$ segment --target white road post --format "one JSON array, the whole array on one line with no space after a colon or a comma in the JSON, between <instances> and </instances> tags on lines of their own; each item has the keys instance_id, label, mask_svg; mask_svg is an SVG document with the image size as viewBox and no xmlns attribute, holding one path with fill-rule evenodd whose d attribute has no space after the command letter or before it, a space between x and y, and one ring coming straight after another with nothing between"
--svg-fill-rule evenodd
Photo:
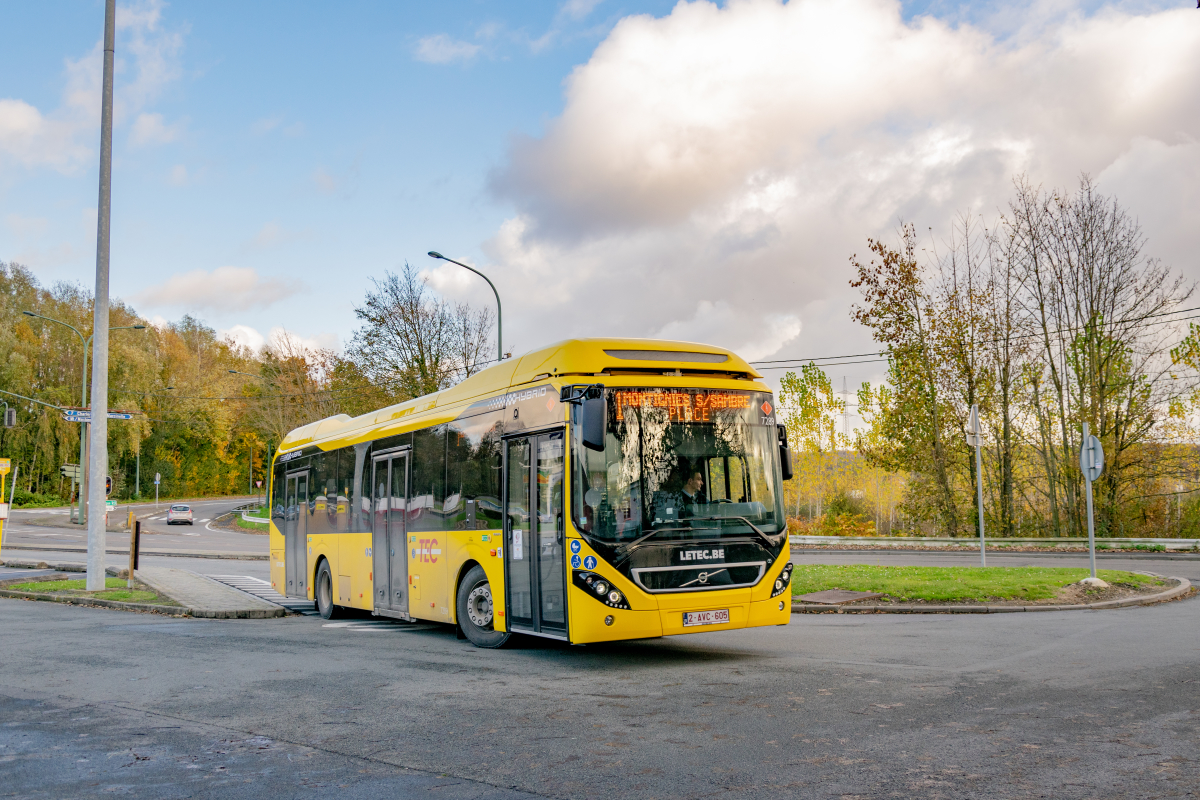
<instances>
[{"instance_id":1,"label":"white road post","mask_svg":"<svg viewBox=\"0 0 1200 800\"><path fill-rule=\"evenodd\" d=\"M977 511L981 560L981 566L986 568L986 553L984 527L983 495L981 457L982 431L977 404L973 404L971 408L967 434L968 444L974 444L975 450L977 485Z\"/></svg>"},{"instance_id":2,"label":"white road post","mask_svg":"<svg viewBox=\"0 0 1200 800\"><path fill-rule=\"evenodd\" d=\"M91 511L87 516L88 533L87 576L86 587L89 592L105 589L105 553L106 505L105 478L107 471L108 338L109 334L109 266L110 243L113 96L116 0L107 0L105 7L102 100L96 273L94 309L91 395L93 408L100 409L89 421L88 503Z\"/></svg>"},{"instance_id":3,"label":"white road post","mask_svg":"<svg viewBox=\"0 0 1200 800\"><path fill-rule=\"evenodd\" d=\"M1101 475L1104 465L1104 455L1102 445L1098 438L1089 434L1089 425L1086 421L1082 423L1082 437L1080 457L1080 465L1086 485L1086 500L1090 569L1091 578L1096 578L1093 506L1093 496L1092 483Z\"/></svg>"}]
</instances>

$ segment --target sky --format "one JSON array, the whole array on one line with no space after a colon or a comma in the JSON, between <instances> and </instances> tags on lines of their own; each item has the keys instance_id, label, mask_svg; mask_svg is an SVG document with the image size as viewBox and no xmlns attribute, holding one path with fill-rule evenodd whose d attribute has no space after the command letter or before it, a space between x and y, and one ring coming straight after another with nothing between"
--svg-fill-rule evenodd
<instances>
[{"instance_id":1,"label":"sky","mask_svg":"<svg viewBox=\"0 0 1200 800\"><path fill-rule=\"evenodd\" d=\"M411 262L448 300L492 305L488 286L466 270L425 256L432 249L480 268L494 281L504 304L504 347L519 353L571 336L632 336L680 339L728 346L750 359L809 358L868 352L877 347L851 317L850 257L910 221L935 244L964 210L990 221L1005 207L1018 174L1048 188L1073 188L1085 172L1139 218L1151 253L1193 280L1200 279L1200 12L1192 2L901 2L890 0L740 0L722 3L573 0L564 3L226 2L119 2L114 143L111 292L159 324L189 313L245 345L258 346L282 329L318 347L344 348L357 326L354 310L376 279ZM0 4L0 260L24 263L46 285L65 280L94 288L102 0ZM835 386L882 378L881 363L832 369Z\"/></svg>"}]
</instances>

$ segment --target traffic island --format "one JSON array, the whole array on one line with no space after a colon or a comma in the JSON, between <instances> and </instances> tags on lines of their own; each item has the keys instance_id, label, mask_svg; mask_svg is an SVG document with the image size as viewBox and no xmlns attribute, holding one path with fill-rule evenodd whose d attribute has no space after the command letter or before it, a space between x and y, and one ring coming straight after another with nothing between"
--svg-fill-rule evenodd
<instances>
[{"instance_id":1,"label":"traffic island","mask_svg":"<svg viewBox=\"0 0 1200 800\"><path fill-rule=\"evenodd\" d=\"M129 588L127 578L113 575L106 577L104 590L87 591L86 580L68 572L60 572L49 575L41 575L31 578L17 578L0 581L0 597L55 602L69 604L138 611L149 611L178 615L184 610L178 603L136 580L133 588Z\"/></svg>"},{"instance_id":2,"label":"traffic island","mask_svg":"<svg viewBox=\"0 0 1200 800\"><path fill-rule=\"evenodd\" d=\"M1090 574L1087 569L979 567L893 567L866 565L796 565L792 575L793 613L990 613L1117 608L1156 603L1186 597L1194 593L1189 581L1181 578L1169 578L1149 573L1101 570L1097 573L1106 586L1083 584Z\"/></svg>"},{"instance_id":3,"label":"traffic island","mask_svg":"<svg viewBox=\"0 0 1200 800\"><path fill-rule=\"evenodd\" d=\"M135 587L141 594L125 597L116 596L126 592L127 571L109 569L106 589L99 592L86 592L78 573L84 571L83 565L58 564L54 569L65 568L54 574L0 581L0 597L56 602L77 605L213 619L263 619L287 616L293 611L187 570L157 567L149 567L134 571ZM47 564L20 564L34 568L46 568ZM10 560L8 566L19 566Z\"/></svg>"}]
</instances>

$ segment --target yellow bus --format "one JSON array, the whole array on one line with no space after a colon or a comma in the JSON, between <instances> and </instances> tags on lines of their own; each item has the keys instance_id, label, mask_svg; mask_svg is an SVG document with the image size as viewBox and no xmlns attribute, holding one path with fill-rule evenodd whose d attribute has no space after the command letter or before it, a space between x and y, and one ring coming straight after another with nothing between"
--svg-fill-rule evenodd
<instances>
[{"instance_id":1,"label":"yellow bus","mask_svg":"<svg viewBox=\"0 0 1200 800\"><path fill-rule=\"evenodd\" d=\"M781 483L791 476L790 456L769 389L748 362L722 348L679 342L631 339L575 339L498 363L451 388L354 418L342 414L293 430L280 445L272 471L270 545L272 585L288 597L309 598L326 619L353 608L386 617L454 624L477 647L500 647L514 632L584 643L783 624L790 620L790 558Z\"/></svg>"}]
</instances>

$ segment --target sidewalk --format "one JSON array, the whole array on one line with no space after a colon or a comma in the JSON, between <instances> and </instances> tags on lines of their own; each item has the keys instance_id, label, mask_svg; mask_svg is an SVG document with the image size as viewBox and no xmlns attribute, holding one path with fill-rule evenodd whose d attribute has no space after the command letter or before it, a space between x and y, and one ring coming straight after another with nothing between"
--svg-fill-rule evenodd
<instances>
[{"instance_id":1,"label":"sidewalk","mask_svg":"<svg viewBox=\"0 0 1200 800\"><path fill-rule=\"evenodd\" d=\"M135 578L161 594L169 597L187 608L190 616L209 618L240 618L261 619L288 615L287 609L188 570L160 567L145 567L134 571Z\"/></svg>"},{"instance_id":2,"label":"sidewalk","mask_svg":"<svg viewBox=\"0 0 1200 800\"><path fill-rule=\"evenodd\" d=\"M155 606L107 601L102 605L119 608L138 606L136 610L155 610L173 614L203 618L226 619L263 619L287 616L297 612L197 573L181 569L161 567L145 567L135 571L134 578L162 595L178 603L182 607ZM7 559L3 564L9 568L24 568L32 570L52 570L60 572L83 573L87 565L77 562L48 563ZM109 567L106 571L115 575L119 570Z\"/></svg>"}]
</instances>

